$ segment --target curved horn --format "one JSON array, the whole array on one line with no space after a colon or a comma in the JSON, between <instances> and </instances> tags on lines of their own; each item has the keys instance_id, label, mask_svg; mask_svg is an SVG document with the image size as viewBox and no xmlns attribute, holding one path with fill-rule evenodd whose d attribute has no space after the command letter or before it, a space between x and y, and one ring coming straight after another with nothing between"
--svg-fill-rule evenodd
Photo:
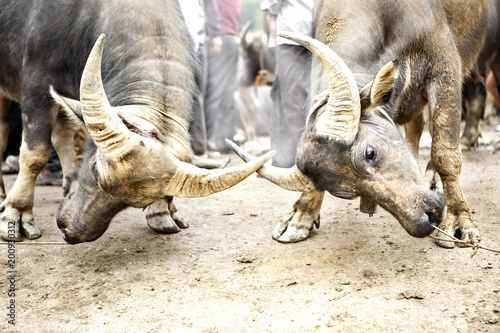
<instances>
[{"instance_id":1,"label":"curved horn","mask_svg":"<svg viewBox=\"0 0 500 333\"><path fill-rule=\"evenodd\" d=\"M207 170L199 168L191 164L175 159L174 163L176 167L176 172L169 182L165 189L166 195L178 197L201 197L210 195L214 193L222 191L231 187L242 181L265 164L275 153L275 151L270 151L264 155L247 163L226 169Z\"/></svg>"},{"instance_id":2,"label":"curved horn","mask_svg":"<svg viewBox=\"0 0 500 333\"><path fill-rule=\"evenodd\" d=\"M105 35L101 34L95 44L87 60L82 76L80 88L80 98L82 106L82 113L85 124L94 142L105 158L116 158L122 156L126 150L126 142L131 134L115 112L112 109L105 93L101 77L101 64Z\"/></svg>"},{"instance_id":3,"label":"curved horn","mask_svg":"<svg viewBox=\"0 0 500 333\"><path fill-rule=\"evenodd\" d=\"M331 139L339 139L349 143L356 134L358 129L361 110L359 92L353 75L347 66L343 61L334 51L324 44L312 38L300 34L287 32L280 34L280 36L294 41L309 49L319 60L322 64L328 76L330 84L330 94L327 105L324 112L319 116L315 127L316 133L323 135Z\"/></svg>"},{"instance_id":4,"label":"curved horn","mask_svg":"<svg viewBox=\"0 0 500 333\"><path fill-rule=\"evenodd\" d=\"M223 168L227 166L231 160L229 156L223 159L218 160L214 160L206 158L199 157L193 154L192 153L191 160L191 164L192 164L198 167L206 169L219 169Z\"/></svg>"},{"instance_id":5,"label":"curved horn","mask_svg":"<svg viewBox=\"0 0 500 333\"><path fill-rule=\"evenodd\" d=\"M249 31L249 29L251 25L251 21L247 21L243 27L240 33L240 44L242 48L246 50L248 48L248 44L246 38Z\"/></svg>"},{"instance_id":6,"label":"curved horn","mask_svg":"<svg viewBox=\"0 0 500 333\"><path fill-rule=\"evenodd\" d=\"M293 191L307 192L315 190L313 182L298 169L296 165L295 165L290 168L280 168L268 165L265 165L256 171L261 175L268 180L285 189ZM228 139L224 140L232 150L241 158L246 162L255 161L256 158L242 149L233 142Z\"/></svg>"}]
</instances>

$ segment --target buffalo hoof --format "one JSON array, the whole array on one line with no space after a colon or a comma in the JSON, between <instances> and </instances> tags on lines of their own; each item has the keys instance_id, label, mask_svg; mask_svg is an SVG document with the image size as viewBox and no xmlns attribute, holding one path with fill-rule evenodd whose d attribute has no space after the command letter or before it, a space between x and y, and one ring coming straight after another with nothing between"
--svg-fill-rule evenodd
<instances>
[{"instance_id":1,"label":"buffalo hoof","mask_svg":"<svg viewBox=\"0 0 500 333\"><path fill-rule=\"evenodd\" d=\"M441 194L443 194L443 184L441 178L434 168L430 168L428 167L424 174L424 181L427 185L428 188L437 192Z\"/></svg>"},{"instance_id":2,"label":"buffalo hoof","mask_svg":"<svg viewBox=\"0 0 500 333\"><path fill-rule=\"evenodd\" d=\"M154 230L160 233L176 233L180 231L180 229L184 229L188 227L188 223L184 219L178 215L177 210L175 206L172 201L172 198L163 198L159 199L152 204L146 208L146 217L148 226Z\"/></svg>"},{"instance_id":3,"label":"buffalo hoof","mask_svg":"<svg viewBox=\"0 0 500 333\"><path fill-rule=\"evenodd\" d=\"M471 244L475 244L481 240L481 237L478 231L476 223L472 221L472 223L467 217L462 217L457 220L457 223L455 223L450 226L446 226L446 223L442 222L439 227L443 230L446 234L436 230L436 236L441 239L438 239L435 241L438 246L445 248L454 248L456 244L459 247L467 247L469 246L462 243L458 243L454 242L452 238L446 235L447 234L454 237L464 242Z\"/></svg>"},{"instance_id":4,"label":"buffalo hoof","mask_svg":"<svg viewBox=\"0 0 500 333\"><path fill-rule=\"evenodd\" d=\"M461 149L463 151L469 151L473 149L478 147L478 135L474 135L471 134L467 135L463 135L460 141Z\"/></svg>"},{"instance_id":5,"label":"buffalo hoof","mask_svg":"<svg viewBox=\"0 0 500 333\"><path fill-rule=\"evenodd\" d=\"M17 210L9 209L2 214L0 221L0 237L7 241L22 241L22 234L30 240L38 238L41 236L41 233L33 221L33 217L28 214L24 214L21 220L21 214Z\"/></svg>"},{"instance_id":6,"label":"buffalo hoof","mask_svg":"<svg viewBox=\"0 0 500 333\"><path fill-rule=\"evenodd\" d=\"M65 197L69 194L71 187L72 183L72 179L70 177L66 177L66 175L63 179L63 185L62 183L63 192L63 196Z\"/></svg>"},{"instance_id":7,"label":"buffalo hoof","mask_svg":"<svg viewBox=\"0 0 500 333\"><path fill-rule=\"evenodd\" d=\"M22 232L25 236L27 238L30 240L36 239L40 237L41 237L42 234L33 221L28 221L26 222L22 221L21 224L21 228Z\"/></svg>"},{"instance_id":8,"label":"buffalo hoof","mask_svg":"<svg viewBox=\"0 0 500 333\"><path fill-rule=\"evenodd\" d=\"M17 242L22 240L19 228L19 224L14 222L10 222L2 221L0 223L0 238L6 241L15 241Z\"/></svg>"},{"instance_id":9,"label":"buffalo hoof","mask_svg":"<svg viewBox=\"0 0 500 333\"><path fill-rule=\"evenodd\" d=\"M278 237L278 232L279 232L278 228L281 228L279 224L275 229L273 233L273 238L279 242L284 243L294 243L302 241L308 238L310 231L309 229L297 229L293 227L290 227Z\"/></svg>"},{"instance_id":10,"label":"buffalo hoof","mask_svg":"<svg viewBox=\"0 0 500 333\"><path fill-rule=\"evenodd\" d=\"M181 217L176 213L178 212L171 212L171 216L177 226L182 229L185 229L189 227L188 223Z\"/></svg>"},{"instance_id":11,"label":"buffalo hoof","mask_svg":"<svg viewBox=\"0 0 500 333\"><path fill-rule=\"evenodd\" d=\"M313 228L314 224L318 229L320 220L319 216L315 219L308 214L303 214L303 212L291 212L280 221L275 228L273 232L273 239L279 242L286 243L293 243L302 241L308 238L310 232Z\"/></svg>"},{"instance_id":12,"label":"buffalo hoof","mask_svg":"<svg viewBox=\"0 0 500 333\"><path fill-rule=\"evenodd\" d=\"M149 227L157 232L162 233L176 233L180 231L180 228L171 217L169 214L163 214L165 215L157 216L147 217L147 223Z\"/></svg>"},{"instance_id":13,"label":"buffalo hoof","mask_svg":"<svg viewBox=\"0 0 500 333\"><path fill-rule=\"evenodd\" d=\"M176 233L183 229L188 228L188 223L181 217L179 217L177 213L168 212L168 211L163 214L151 216L150 215L146 216L147 220L147 223L149 227L157 232L162 233Z\"/></svg>"}]
</instances>

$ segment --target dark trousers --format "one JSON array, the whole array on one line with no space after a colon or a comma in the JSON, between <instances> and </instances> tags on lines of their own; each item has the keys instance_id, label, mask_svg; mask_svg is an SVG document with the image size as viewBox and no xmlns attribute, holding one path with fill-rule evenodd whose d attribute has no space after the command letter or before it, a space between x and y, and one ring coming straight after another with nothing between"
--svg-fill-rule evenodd
<instances>
[{"instance_id":1,"label":"dark trousers","mask_svg":"<svg viewBox=\"0 0 500 333\"><path fill-rule=\"evenodd\" d=\"M298 143L304 128L310 104L308 99L310 79L311 53L302 46L288 45L279 45L277 49L277 57L276 74L271 93L273 104L273 108L271 113L270 132L271 149L276 150L276 154L273 158L273 165L280 167L289 167L294 166Z\"/></svg>"}]
</instances>

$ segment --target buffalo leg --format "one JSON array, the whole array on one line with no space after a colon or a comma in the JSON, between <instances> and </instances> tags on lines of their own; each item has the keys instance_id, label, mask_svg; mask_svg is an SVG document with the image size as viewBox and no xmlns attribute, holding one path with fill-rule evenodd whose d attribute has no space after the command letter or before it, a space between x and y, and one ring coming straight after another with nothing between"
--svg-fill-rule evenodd
<instances>
[{"instance_id":1,"label":"buffalo leg","mask_svg":"<svg viewBox=\"0 0 500 333\"><path fill-rule=\"evenodd\" d=\"M34 223L33 208L35 180L38 174L42 171L48 160L50 153L50 144L40 144L30 148L30 145L25 143L25 131L23 131L23 142L21 146L20 157L20 170L15 183L8 195L6 199L2 204L3 212L0 218L0 237L9 240L21 240L20 229L23 233L28 239L35 239L42 235ZM12 225L15 225L15 232L9 234Z\"/></svg>"},{"instance_id":2,"label":"buffalo leg","mask_svg":"<svg viewBox=\"0 0 500 333\"><path fill-rule=\"evenodd\" d=\"M177 209L173 203L173 197L167 196L168 197L161 198L157 200L151 204L146 208L146 218L148 226L154 230L161 233L174 233L179 232L181 228L187 228L188 224L184 220L184 219L177 214Z\"/></svg>"},{"instance_id":3,"label":"buffalo leg","mask_svg":"<svg viewBox=\"0 0 500 333\"><path fill-rule=\"evenodd\" d=\"M0 97L0 154L3 156L7 146L9 127L7 116L8 107L7 106L7 99L1 96ZM3 178L0 170L0 202L6 199L6 193Z\"/></svg>"},{"instance_id":4,"label":"buffalo leg","mask_svg":"<svg viewBox=\"0 0 500 333\"><path fill-rule=\"evenodd\" d=\"M425 107L414 119L405 125L405 130L406 140L408 144L412 150L414 154L416 159L418 159L419 153L419 148L420 140L425 126L426 120L430 118L427 116L430 112L428 107ZM429 161L426 168L424 176L424 180L428 187L442 193L442 185L439 176L436 171L431 161ZM432 135L432 125L429 121L429 130Z\"/></svg>"},{"instance_id":5,"label":"buffalo leg","mask_svg":"<svg viewBox=\"0 0 500 333\"><path fill-rule=\"evenodd\" d=\"M72 182L77 179L78 168L77 157L76 157L74 141L75 129L73 128L77 125L70 124L68 120L62 119L61 115L58 115L51 138L52 142L60 160L63 173L63 196L65 196L69 193Z\"/></svg>"},{"instance_id":6,"label":"buffalo leg","mask_svg":"<svg viewBox=\"0 0 500 333\"><path fill-rule=\"evenodd\" d=\"M320 211L324 196L324 191L313 191L309 192L303 192L299 199L295 203L291 212L285 215L275 228L273 232L273 238L279 242L288 243L298 242L306 239L313 228L313 226L319 227L320 221Z\"/></svg>"},{"instance_id":7,"label":"buffalo leg","mask_svg":"<svg viewBox=\"0 0 500 333\"><path fill-rule=\"evenodd\" d=\"M484 96L471 96L466 98L465 103L466 112L465 113L465 125L461 140L461 145L463 150L467 151L478 146L478 139L480 136L480 129L479 127L480 121L484 107Z\"/></svg>"},{"instance_id":8,"label":"buffalo leg","mask_svg":"<svg viewBox=\"0 0 500 333\"><path fill-rule=\"evenodd\" d=\"M465 125L461 140L462 150L469 150L474 147L477 147L480 134L479 124L484 109L486 92L483 82L476 69L471 72L471 77L463 84L463 95L464 101L463 105L465 110Z\"/></svg>"},{"instance_id":9,"label":"buffalo leg","mask_svg":"<svg viewBox=\"0 0 500 333\"><path fill-rule=\"evenodd\" d=\"M460 143L461 97L461 89L460 74L450 63L445 63L439 68L448 68L436 79L447 83L441 85L441 88L434 91L436 101L433 112L433 140L431 150L431 157L433 164L442 179L443 191L447 205L445 216L439 227L451 235L456 235L463 240L476 239L480 238L476 223L472 218L470 209L466 201L459 181L461 172L462 158ZM453 242L437 241L438 245L449 248L454 247ZM439 237L446 238L444 234Z\"/></svg>"},{"instance_id":10,"label":"buffalo leg","mask_svg":"<svg viewBox=\"0 0 500 333\"><path fill-rule=\"evenodd\" d=\"M415 156L418 160L419 152L419 143L424 129L425 123L424 111L418 113L418 115L408 123L405 126L405 137L407 142Z\"/></svg>"},{"instance_id":11,"label":"buffalo leg","mask_svg":"<svg viewBox=\"0 0 500 333\"><path fill-rule=\"evenodd\" d=\"M22 101L22 120L23 124L22 141L20 151L20 168L17 179L5 200L0 206L0 210L3 210L0 220L0 237L11 240L21 241L21 232L29 239L40 238L41 234L34 222L33 207L35 182L36 178L45 166L49 158L51 149L50 138L53 123L55 119L54 107L51 107L50 101L39 96L34 96L27 94ZM38 86L31 89L26 88L26 91L44 91ZM51 111L45 113L37 111L46 109ZM14 233L12 231L14 225Z\"/></svg>"}]
</instances>

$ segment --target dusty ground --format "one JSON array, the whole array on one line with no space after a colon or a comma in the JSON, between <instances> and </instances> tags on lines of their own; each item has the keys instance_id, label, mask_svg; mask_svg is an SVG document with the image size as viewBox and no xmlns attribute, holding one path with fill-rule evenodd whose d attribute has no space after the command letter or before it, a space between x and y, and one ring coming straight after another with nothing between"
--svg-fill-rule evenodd
<instances>
[{"instance_id":1,"label":"dusty ground","mask_svg":"<svg viewBox=\"0 0 500 333\"><path fill-rule=\"evenodd\" d=\"M323 205L321 226L305 243L281 244L271 240L271 233L278 219L289 210L300 194L282 190L262 179L252 176L230 190L201 199L176 199L178 207L191 226L175 235L156 234L148 228L141 210L128 209L117 216L104 236L95 242L77 245L44 245L37 242L61 242L62 238L55 224L55 212L63 198L61 188L36 188L36 222L43 232L43 237L34 241L26 241L16 246L16 327L8 324L8 286L7 245L0 245L2 275L0 282L0 332L339 332L500 332L500 255L481 250L471 259L472 250L461 248L451 250L439 248L429 239L416 239L409 236L389 214L381 210L372 218L358 212L359 200L347 201L327 196ZM500 153L493 153L487 145L478 150L464 153L462 185L481 230L484 246L500 249L499 199L500 195ZM7 176L8 187L12 186L15 176ZM490 137L499 135L489 128ZM424 149L422 164L429 151Z\"/></svg>"}]
</instances>

